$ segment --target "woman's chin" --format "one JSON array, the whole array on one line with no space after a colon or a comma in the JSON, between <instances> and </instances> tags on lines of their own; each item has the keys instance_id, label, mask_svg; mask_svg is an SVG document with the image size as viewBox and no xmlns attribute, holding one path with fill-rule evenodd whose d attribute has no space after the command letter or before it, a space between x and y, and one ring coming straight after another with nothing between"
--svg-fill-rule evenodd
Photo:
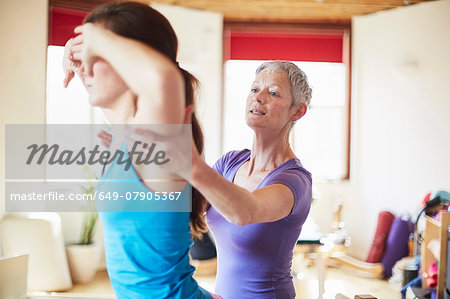
<instances>
[{"instance_id":1,"label":"woman's chin","mask_svg":"<svg viewBox=\"0 0 450 299\"><path fill-rule=\"evenodd\" d=\"M95 99L93 97L89 96L88 101L89 105L93 107L97 106L96 103Z\"/></svg>"},{"instance_id":2,"label":"woman's chin","mask_svg":"<svg viewBox=\"0 0 450 299\"><path fill-rule=\"evenodd\" d=\"M94 97L90 96L88 100L89 105L93 107L97 107L104 108L104 106L100 100Z\"/></svg>"},{"instance_id":3,"label":"woman's chin","mask_svg":"<svg viewBox=\"0 0 450 299\"><path fill-rule=\"evenodd\" d=\"M246 122L247 126L251 128L252 130L259 129L263 128L263 124L260 122L249 119L246 119Z\"/></svg>"}]
</instances>

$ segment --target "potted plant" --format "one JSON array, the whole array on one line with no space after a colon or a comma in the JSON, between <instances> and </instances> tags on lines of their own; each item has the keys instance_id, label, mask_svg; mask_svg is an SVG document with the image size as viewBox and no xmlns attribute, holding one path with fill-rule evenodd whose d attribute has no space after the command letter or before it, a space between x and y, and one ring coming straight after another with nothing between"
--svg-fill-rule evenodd
<instances>
[{"instance_id":1,"label":"potted plant","mask_svg":"<svg viewBox=\"0 0 450 299\"><path fill-rule=\"evenodd\" d=\"M66 245L66 252L71 275L73 283L87 283L93 280L97 271L101 255L101 246L93 242L98 216L97 212L91 212L84 212L82 223L81 234L80 239L76 242ZM82 187L85 193L94 196L95 190L95 186L88 187Z\"/></svg>"}]
</instances>

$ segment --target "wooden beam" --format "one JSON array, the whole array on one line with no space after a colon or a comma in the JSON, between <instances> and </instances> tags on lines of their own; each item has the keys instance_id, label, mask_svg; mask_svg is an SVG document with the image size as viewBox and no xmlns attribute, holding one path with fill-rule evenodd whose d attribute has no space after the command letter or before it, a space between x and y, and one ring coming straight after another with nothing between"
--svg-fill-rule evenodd
<instances>
[{"instance_id":1,"label":"wooden beam","mask_svg":"<svg viewBox=\"0 0 450 299\"><path fill-rule=\"evenodd\" d=\"M245 1L239 0L157 0L153 2L176 5L190 8L213 11L223 14L225 21L264 22L285 22L308 23L320 23L349 24L352 17L389 9L405 6L405 0L281 0L277 1L271 0L249 0ZM50 5L78 9L89 10L109 0L50 0ZM428 0L408 0L410 5ZM139 2L148 3L151 1L143 0Z\"/></svg>"}]
</instances>

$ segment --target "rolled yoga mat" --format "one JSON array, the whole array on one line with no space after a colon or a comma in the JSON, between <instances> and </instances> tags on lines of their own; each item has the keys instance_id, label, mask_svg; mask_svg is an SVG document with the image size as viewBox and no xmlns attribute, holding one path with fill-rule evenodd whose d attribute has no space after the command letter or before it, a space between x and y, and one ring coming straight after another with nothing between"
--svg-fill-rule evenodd
<instances>
[{"instance_id":1,"label":"rolled yoga mat","mask_svg":"<svg viewBox=\"0 0 450 299\"><path fill-rule=\"evenodd\" d=\"M396 218L393 222L387 239L385 252L383 257L381 263L384 267L384 274L386 278L390 277L392 274L392 268L397 261L404 257L408 256L409 251L408 246L408 242L410 234L414 232L414 227L413 223L409 220L403 220L400 218Z\"/></svg>"},{"instance_id":2,"label":"rolled yoga mat","mask_svg":"<svg viewBox=\"0 0 450 299\"><path fill-rule=\"evenodd\" d=\"M382 259L385 251L386 243L392 224L395 218L393 214L387 211L381 211L378 216L378 221L376 231L374 237L366 262L371 263L379 263Z\"/></svg>"}]
</instances>

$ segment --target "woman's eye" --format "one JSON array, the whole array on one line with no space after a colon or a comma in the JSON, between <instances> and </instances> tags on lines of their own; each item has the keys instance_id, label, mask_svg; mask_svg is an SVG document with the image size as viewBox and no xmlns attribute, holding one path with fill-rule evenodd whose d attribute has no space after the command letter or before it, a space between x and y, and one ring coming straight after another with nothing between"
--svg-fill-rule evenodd
<instances>
[{"instance_id":1,"label":"woman's eye","mask_svg":"<svg viewBox=\"0 0 450 299\"><path fill-rule=\"evenodd\" d=\"M251 91L252 93L256 93L257 91L257 89L256 88L252 88Z\"/></svg>"},{"instance_id":2,"label":"woman's eye","mask_svg":"<svg viewBox=\"0 0 450 299\"><path fill-rule=\"evenodd\" d=\"M269 93L273 96L277 96L279 95L275 92L271 92Z\"/></svg>"}]
</instances>

